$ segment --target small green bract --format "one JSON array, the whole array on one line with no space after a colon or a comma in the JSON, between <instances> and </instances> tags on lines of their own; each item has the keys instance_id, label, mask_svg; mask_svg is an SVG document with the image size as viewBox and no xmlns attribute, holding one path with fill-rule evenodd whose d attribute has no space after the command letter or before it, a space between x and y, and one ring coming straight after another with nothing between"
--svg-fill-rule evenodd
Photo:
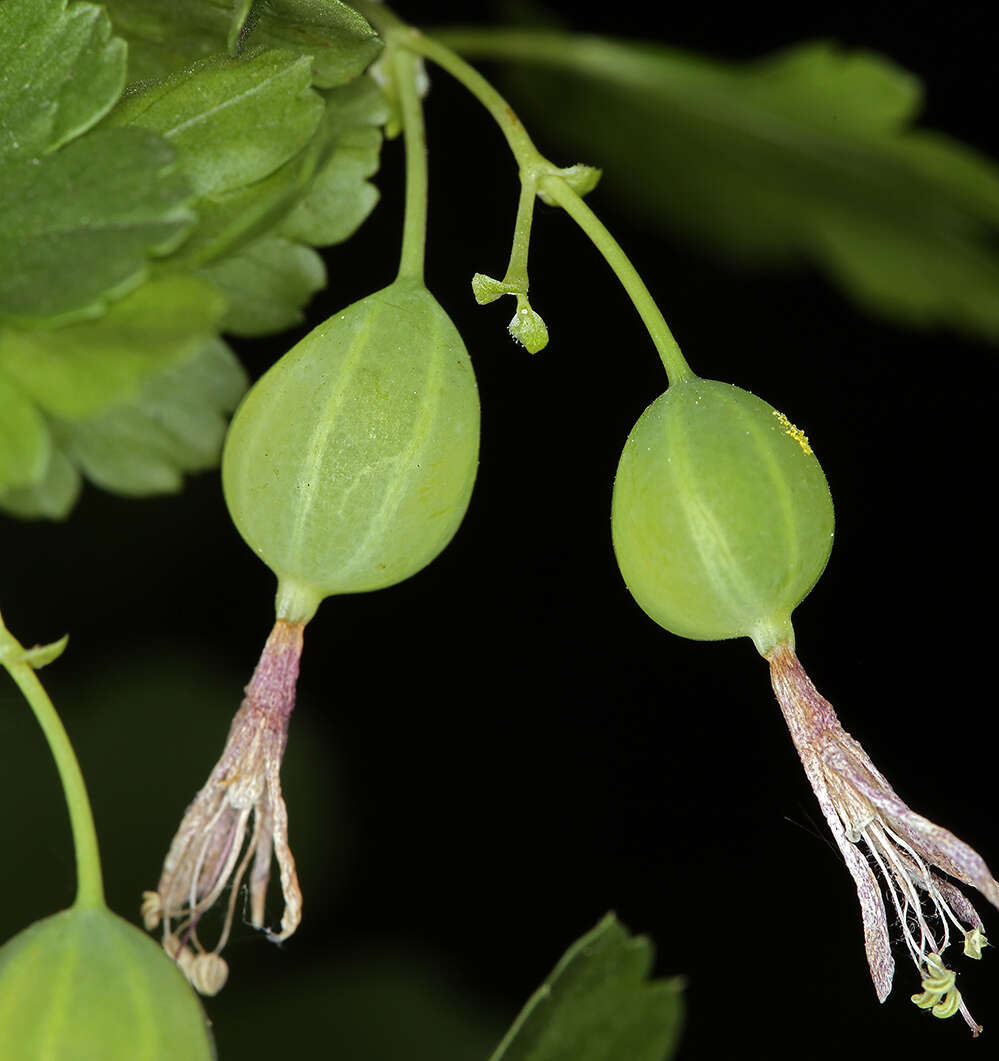
<instances>
[{"instance_id":1,"label":"small green bract","mask_svg":"<svg viewBox=\"0 0 999 1061\"><path fill-rule=\"evenodd\" d=\"M278 615L291 621L307 621L325 596L378 589L400 582L428 564L449 542L465 514L476 475L479 433L479 395L470 361L460 336L436 300L418 281L400 280L332 316L302 340L261 378L238 409L227 438L222 461L223 488L232 519L245 540L279 577Z\"/></svg>"},{"instance_id":2,"label":"small green bract","mask_svg":"<svg viewBox=\"0 0 999 1061\"><path fill-rule=\"evenodd\" d=\"M750 635L762 654L791 637L790 615L822 573L831 550L834 519L832 501L824 474L803 433L763 400L733 385L693 377L676 383L646 409L629 436L617 469L612 505L612 532L617 559L628 588L644 610L660 625L679 635L704 641Z\"/></svg>"}]
</instances>

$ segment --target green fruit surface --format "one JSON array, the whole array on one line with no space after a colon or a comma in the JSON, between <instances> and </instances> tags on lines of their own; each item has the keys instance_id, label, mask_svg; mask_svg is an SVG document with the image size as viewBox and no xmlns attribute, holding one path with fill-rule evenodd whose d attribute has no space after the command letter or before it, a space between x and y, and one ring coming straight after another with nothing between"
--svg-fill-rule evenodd
<instances>
[{"instance_id":1,"label":"green fruit surface","mask_svg":"<svg viewBox=\"0 0 999 1061\"><path fill-rule=\"evenodd\" d=\"M325 596L383 588L405 579L429 563L450 541L466 512L478 466L479 401L472 365L458 332L433 296L421 284L404 279L349 306L313 330L261 378L238 409L227 437L222 460L223 487L230 514L241 535L279 578L278 611L283 618L305 620Z\"/></svg>"},{"instance_id":2,"label":"green fruit surface","mask_svg":"<svg viewBox=\"0 0 999 1061\"><path fill-rule=\"evenodd\" d=\"M0 948L0 1057L7 1061L208 1061L216 1056L205 1016L194 992L170 958L147 935L104 908L75 907L31 925Z\"/></svg>"},{"instance_id":3,"label":"green fruit surface","mask_svg":"<svg viewBox=\"0 0 999 1061\"><path fill-rule=\"evenodd\" d=\"M648 615L671 632L693 639L711 640L750 635L764 655L779 642L792 639L790 613L807 594L824 569L831 549L834 519L832 501L825 477L803 434L766 402L732 385L693 377L676 383L647 408L628 437L616 474L612 506L612 533L617 560L629 590Z\"/></svg>"}]
</instances>

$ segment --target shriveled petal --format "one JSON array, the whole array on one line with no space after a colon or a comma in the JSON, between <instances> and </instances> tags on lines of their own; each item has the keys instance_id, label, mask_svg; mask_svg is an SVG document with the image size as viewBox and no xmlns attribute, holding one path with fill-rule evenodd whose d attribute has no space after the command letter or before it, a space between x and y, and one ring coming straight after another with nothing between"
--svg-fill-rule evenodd
<instances>
[{"instance_id":1,"label":"shriveled petal","mask_svg":"<svg viewBox=\"0 0 999 1061\"><path fill-rule=\"evenodd\" d=\"M275 941L284 940L294 933L301 921L302 899L295 863L288 841L288 820L286 806L281 793L280 782L275 768L275 775L270 787L270 797L272 804L273 849L279 868L283 895L285 904L279 933L269 933L269 937Z\"/></svg>"},{"instance_id":2,"label":"shriveled petal","mask_svg":"<svg viewBox=\"0 0 999 1061\"><path fill-rule=\"evenodd\" d=\"M844 826L829 795L821 763L816 756L799 748L799 756L827 823L855 884L861 910L867 960L879 1002L884 1002L891 990L895 965L892 953L886 914L882 893L876 877L867 860L857 846L847 838Z\"/></svg>"},{"instance_id":3,"label":"shriveled petal","mask_svg":"<svg viewBox=\"0 0 999 1061\"><path fill-rule=\"evenodd\" d=\"M820 753L839 724L832 705L817 691L791 650L779 648L770 659L772 683L800 759L827 823L855 883L861 910L867 960L878 999L883 1002L890 993L895 965L891 950L886 912L882 894L876 878L865 857L847 837L843 822L829 793L826 766Z\"/></svg>"},{"instance_id":4,"label":"shriveled petal","mask_svg":"<svg viewBox=\"0 0 999 1061\"><path fill-rule=\"evenodd\" d=\"M828 750L825 757L828 765L844 776L863 794L890 825L907 840L925 861L958 880L977 888L991 902L999 908L999 885L983 858L972 848L949 831L910 809L879 773L874 777L855 756L847 756L839 746Z\"/></svg>"}]
</instances>

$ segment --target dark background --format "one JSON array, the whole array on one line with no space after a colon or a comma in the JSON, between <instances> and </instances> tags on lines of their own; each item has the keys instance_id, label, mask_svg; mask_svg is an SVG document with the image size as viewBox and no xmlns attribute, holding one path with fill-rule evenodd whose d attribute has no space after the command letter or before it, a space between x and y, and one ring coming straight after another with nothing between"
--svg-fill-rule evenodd
<instances>
[{"instance_id":1,"label":"dark background","mask_svg":"<svg viewBox=\"0 0 999 1061\"><path fill-rule=\"evenodd\" d=\"M894 995L879 1008L868 978L854 886L826 832L751 642L683 642L655 626L628 596L610 550L609 503L615 465L631 424L666 385L657 356L612 276L565 216L540 208L532 256L532 300L551 328L551 346L533 359L506 339L507 304L476 308L468 284L473 271L502 274L516 202L516 173L497 131L443 74L435 73L427 110L432 165L428 281L463 333L479 378L484 421L478 482L466 521L449 549L418 577L384 592L328 601L310 625L285 774L292 840L302 871L306 920L280 952L243 929L230 947L231 985L208 1005L223 1056L260 1056L277 1034L346 1059L382 1056L340 1044L337 1005L348 999L362 1039L414 1018L387 988L381 1010L356 986L397 968L396 994L425 991L439 1025L453 1024L453 1058L481 1056L568 944L609 909L657 943L657 973L686 975L688 1014L680 1058L779 1057L866 1059L927 1049L953 1056L991 1056L999 1029L999 958L988 952L980 966L955 956L962 989L986 1036L973 1044L959 1019L939 1023L907 1002L919 983L900 945ZM741 272L648 227L598 188L590 200L644 274L696 372L753 389L805 428L823 463L837 507L837 541L825 576L795 615L799 656L904 799L999 863L993 756L994 459L995 349L944 331L911 333L862 314L813 271ZM45 675L77 746L94 797L112 906L133 918L184 808L211 768L272 620L273 580L231 529L215 475L202 475L178 497L128 501L90 489L64 525L0 523L0 600L8 626L28 644L71 633L70 651ZM980 5L801 5L795 11L705 3L642 14L622 5L582 13L576 4L551 5L579 28L642 37L740 59L816 35L884 51L926 81L925 122L999 158L993 110L995 21ZM72 899L72 860L54 773L30 717L6 688L0 693L7 841L0 863L0 928L4 937ZM309 310L309 325L392 279L401 211L401 149L393 143L383 153L380 206L355 239L329 254L330 288ZM299 335L237 346L255 377ZM405 13L428 24L469 19L466 3L423 3ZM417 1027L407 1057L422 1057Z\"/></svg>"}]
</instances>

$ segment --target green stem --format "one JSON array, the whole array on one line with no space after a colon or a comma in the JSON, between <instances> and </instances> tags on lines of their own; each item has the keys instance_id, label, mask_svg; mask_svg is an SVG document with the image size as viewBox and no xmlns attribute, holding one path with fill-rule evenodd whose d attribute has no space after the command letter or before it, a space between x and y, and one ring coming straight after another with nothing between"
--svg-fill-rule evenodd
<instances>
[{"instance_id":1,"label":"green stem","mask_svg":"<svg viewBox=\"0 0 999 1061\"><path fill-rule=\"evenodd\" d=\"M665 367L670 385L695 376L685 359L660 310L644 282L621 247L599 219L576 192L559 177L548 176L541 179L540 187L551 199L565 210L586 234L614 271L642 319Z\"/></svg>"},{"instance_id":2,"label":"green stem","mask_svg":"<svg viewBox=\"0 0 999 1061\"><path fill-rule=\"evenodd\" d=\"M548 163L536 148L512 108L497 90L476 70L453 51L408 25L383 4L374 0L357 0L353 5L382 35L390 47L394 45L428 58L449 73L472 93L490 112L499 125L522 169L537 163Z\"/></svg>"},{"instance_id":3,"label":"green stem","mask_svg":"<svg viewBox=\"0 0 999 1061\"><path fill-rule=\"evenodd\" d=\"M453 76L483 104L499 125L518 164L522 183L521 199L507 279L522 265L526 287L527 244L530 236L531 210L524 210L524 196L538 192L563 208L576 221L609 264L630 297L647 328L672 383L694 376L645 284L619 244L563 177L564 172L540 154L513 109L502 96L481 74L445 45L406 25L382 4L366 0L357 0L355 6L384 35L391 46L407 49L433 61ZM464 45L476 39L473 31L468 34L452 34L451 38Z\"/></svg>"},{"instance_id":4,"label":"green stem","mask_svg":"<svg viewBox=\"0 0 999 1061\"><path fill-rule=\"evenodd\" d=\"M526 293L529 287L528 269L529 249L535 199L537 195L537 185L532 176L522 177L521 189L510 256L503 283L508 285L520 287Z\"/></svg>"},{"instance_id":5,"label":"green stem","mask_svg":"<svg viewBox=\"0 0 999 1061\"><path fill-rule=\"evenodd\" d=\"M71 744L57 712L30 664L25 660L30 656L8 630L0 617L0 664L6 668L31 707L47 741L59 772L68 808L75 850L77 871L77 890L75 905L81 907L101 907L105 905L98 842L90 804L82 774Z\"/></svg>"},{"instance_id":6,"label":"green stem","mask_svg":"<svg viewBox=\"0 0 999 1061\"><path fill-rule=\"evenodd\" d=\"M390 59L394 82L402 114L406 161L406 193L403 238L398 279L408 279L423 283L425 261L428 182L426 140L422 104L418 94L415 56L399 48L393 51Z\"/></svg>"}]
</instances>

